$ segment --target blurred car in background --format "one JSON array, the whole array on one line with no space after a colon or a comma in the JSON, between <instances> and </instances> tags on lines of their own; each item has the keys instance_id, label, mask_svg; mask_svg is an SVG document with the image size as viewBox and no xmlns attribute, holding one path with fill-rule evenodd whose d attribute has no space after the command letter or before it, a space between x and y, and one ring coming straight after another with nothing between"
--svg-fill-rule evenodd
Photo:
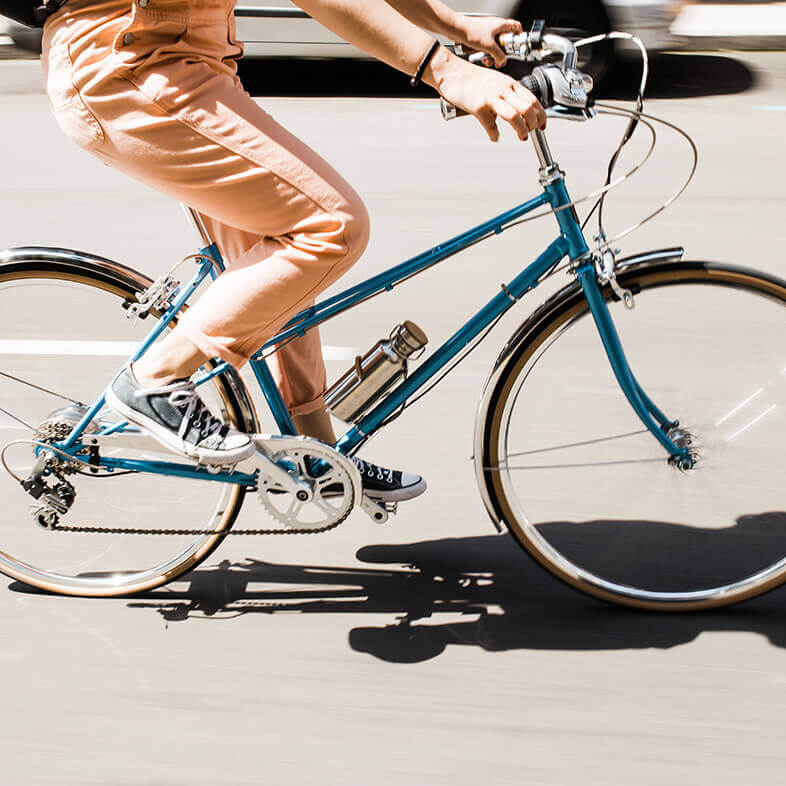
<instances>
[{"instance_id":1,"label":"blurred car in background","mask_svg":"<svg viewBox=\"0 0 786 786\"><path fill-rule=\"evenodd\" d=\"M679 43L669 30L683 3L657 0L447 0L448 5L466 13L489 14L519 19L527 29L534 18L543 18L551 31L576 39L596 33L620 30L637 34L651 51L675 48ZM274 5L238 5L235 10L238 38L244 43L247 57L364 58L368 56L330 32L289 0L273 0ZM627 45L609 42L584 50L580 65L598 77L605 71L616 53ZM10 23L8 33L18 47L40 52L41 32Z\"/></svg>"},{"instance_id":2,"label":"blurred car in background","mask_svg":"<svg viewBox=\"0 0 786 786\"><path fill-rule=\"evenodd\" d=\"M448 5L465 13L488 14L519 19L527 30L534 19L545 19L548 30L575 39L598 33L619 30L633 33L641 38L647 48L653 51L675 48L680 42L670 31L670 26L677 16L683 3L658 0L446 0ZM247 57L349 57L364 58L368 56L327 30L288 0L279 0L275 7L239 4L235 10L238 37L245 43ZM616 53L632 45L609 42L586 50L581 65L598 76L605 70Z\"/></svg>"}]
</instances>

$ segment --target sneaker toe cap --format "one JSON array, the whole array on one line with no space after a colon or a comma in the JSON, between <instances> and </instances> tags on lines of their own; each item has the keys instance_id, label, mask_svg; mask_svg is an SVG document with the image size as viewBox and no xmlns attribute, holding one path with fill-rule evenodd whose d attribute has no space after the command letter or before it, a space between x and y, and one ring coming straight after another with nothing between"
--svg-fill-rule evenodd
<instances>
[{"instance_id":1,"label":"sneaker toe cap","mask_svg":"<svg viewBox=\"0 0 786 786\"><path fill-rule=\"evenodd\" d=\"M408 490L421 489L425 490L426 484L424 479L420 476L416 474L407 472L402 472L401 477L401 487Z\"/></svg>"},{"instance_id":2,"label":"sneaker toe cap","mask_svg":"<svg viewBox=\"0 0 786 786\"><path fill-rule=\"evenodd\" d=\"M227 449L234 449L241 448L250 444L252 441L251 437L247 434L233 430L231 430L224 439L224 444Z\"/></svg>"}]
</instances>

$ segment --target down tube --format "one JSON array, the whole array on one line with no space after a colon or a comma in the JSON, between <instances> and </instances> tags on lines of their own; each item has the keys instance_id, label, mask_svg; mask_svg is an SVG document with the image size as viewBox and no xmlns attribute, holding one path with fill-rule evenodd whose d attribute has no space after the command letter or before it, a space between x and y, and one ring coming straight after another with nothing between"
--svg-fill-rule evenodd
<instances>
[{"instance_id":1,"label":"down tube","mask_svg":"<svg viewBox=\"0 0 786 786\"><path fill-rule=\"evenodd\" d=\"M343 453L349 454L368 436L372 434L393 412L451 360L498 317L507 311L528 290L536 285L537 279L563 258L569 249L565 237L559 237L532 263L486 305L405 380L342 437L335 446Z\"/></svg>"}]
</instances>

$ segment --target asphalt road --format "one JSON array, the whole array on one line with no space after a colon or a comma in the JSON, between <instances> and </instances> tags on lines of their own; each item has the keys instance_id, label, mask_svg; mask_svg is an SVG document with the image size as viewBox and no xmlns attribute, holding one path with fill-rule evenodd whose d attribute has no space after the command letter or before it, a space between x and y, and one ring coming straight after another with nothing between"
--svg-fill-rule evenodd
<instances>
[{"instance_id":1,"label":"asphalt road","mask_svg":"<svg viewBox=\"0 0 786 786\"><path fill-rule=\"evenodd\" d=\"M661 616L610 607L570 591L534 567L506 537L496 537L475 489L471 455L474 412L481 386L499 348L524 312L506 318L489 339L442 387L369 445L367 457L423 472L431 489L381 529L357 513L332 535L229 541L194 574L141 598L98 601L31 594L15 583L0 582L1 782L19 784L655 784L780 783L786 758L782 744L786 679L782 650L786 589L722 612ZM278 119L323 153L366 198L375 227L367 257L348 276L354 282L509 207L536 189L534 154L508 134L491 146L471 120L444 125L434 100L401 92L400 82L369 66L273 65L246 67L248 86ZM701 150L698 176L678 204L622 243L624 252L683 243L692 257L740 262L786 276L779 248L785 203L786 54L664 56L655 62L650 110L687 129ZM177 205L104 167L65 140L50 114L33 63L0 63L0 246L39 244L85 249L157 275L197 244ZM547 221L505 234L323 329L324 341L340 355L364 350L405 317L417 320L437 343L554 235ZM599 185L622 122L600 119L591 124L553 124L550 140L575 196ZM609 229L622 229L656 206L678 186L690 160L681 141L664 136L655 159L608 207ZM631 68L607 93L619 98L636 78ZM247 502L240 525L259 523L253 499ZM329 360L330 375L341 373L348 360Z\"/></svg>"}]
</instances>

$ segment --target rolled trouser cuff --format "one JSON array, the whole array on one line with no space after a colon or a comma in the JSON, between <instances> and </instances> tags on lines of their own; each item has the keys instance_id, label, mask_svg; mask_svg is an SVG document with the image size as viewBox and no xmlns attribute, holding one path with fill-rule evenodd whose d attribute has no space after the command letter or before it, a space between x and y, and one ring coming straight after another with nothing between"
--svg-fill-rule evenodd
<instances>
[{"instance_id":1,"label":"rolled trouser cuff","mask_svg":"<svg viewBox=\"0 0 786 786\"><path fill-rule=\"evenodd\" d=\"M295 416L300 415L307 415L322 409L325 408L324 392L319 395L319 396L305 403L294 405L288 405L288 409L291 415Z\"/></svg>"}]
</instances>

